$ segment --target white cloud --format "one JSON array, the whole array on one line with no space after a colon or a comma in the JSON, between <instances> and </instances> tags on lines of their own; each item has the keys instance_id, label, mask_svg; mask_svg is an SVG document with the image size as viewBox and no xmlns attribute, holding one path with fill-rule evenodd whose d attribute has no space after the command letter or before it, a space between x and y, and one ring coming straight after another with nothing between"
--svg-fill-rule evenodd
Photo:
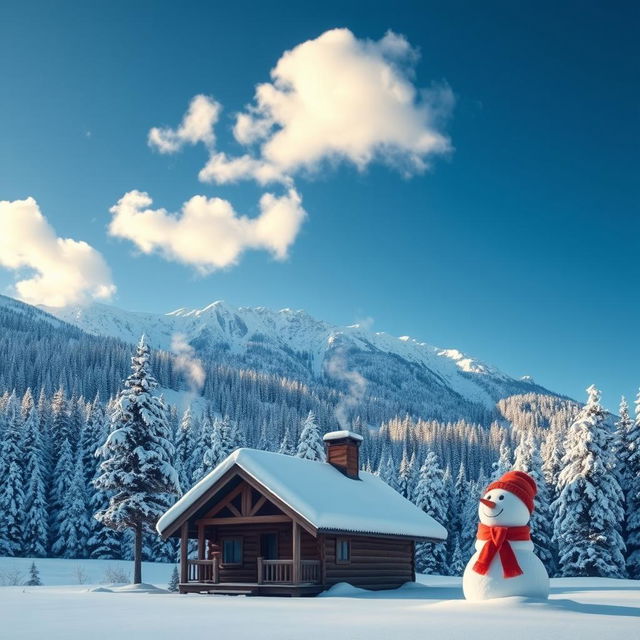
<instances>
[{"instance_id":1,"label":"white cloud","mask_svg":"<svg viewBox=\"0 0 640 640\"><path fill-rule=\"evenodd\" d=\"M32 304L42 304L54 307L86 302L91 299L109 299L115 292L116 288L112 282L110 271L101 254L86 242L57 237L55 232L41 212L36 201L30 197L24 200L0 201L0 266L16 271L27 269L35 272L32 276L16 281L15 292L20 299Z\"/></svg>"},{"instance_id":2,"label":"white cloud","mask_svg":"<svg viewBox=\"0 0 640 640\"><path fill-rule=\"evenodd\" d=\"M263 185L272 182L291 183L291 177L301 170L315 171L325 162L347 161L361 170L374 161L380 161L409 175L428 169L430 157L451 151L450 139L442 132L442 123L450 113L454 102L453 94L447 84L420 90L414 83L414 69L419 56L403 36L389 32L379 41L359 40L347 29L333 29L284 53L271 72L272 82L257 85L253 103L236 116L233 132L236 140L247 151L236 158L213 149L212 134L209 141L210 159L199 175L201 181L222 184L250 178ZM182 131L192 115L195 101L204 97L196 96L179 130L151 129L149 141L165 153L181 149Z\"/></svg>"},{"instance_id":3,"label":"white cloud","mask_svg":"<svg viewBox=\"0 0 640 640\"><path fill-rule=\"evenodd\" d=\"M315 169L322 160L339 159L350 161L361 169L376 159L395 165L400 163L404 171L423 171L429 155L444 153L450 149L450 141L438 128L442 114L450 109L453 100L451 92L447 87L420 92L412 82L412 73L417 54L402 36L390 33L379 41L358 40L348 29L333 29L284 53L271 73L273 82L257 85L254 108L238 117L235 132L239 142L263 140L261 154L263 159L286 173L293 173L301 168Z\"/></svg>"},{"instance_id":4,"label":"white cloud","mask_svg":"<svg viewBox=\"0 0 640 640\"><path fill-rule=\"evenodd\" d=\"M211 98L204 95L196 95L192 100L180 126L176 129L155 127L150 130L148 136L148 144L162 153L173 153L181 149L186 143L193 144L201 142L212 148L215 142L214 127L219 117L221 105Z\"/></svg>"},{"instance_id":5,"label":"white cloud","mask_svg":"<svg viewBox=\"0 0 640 640\"><path fill-rule=\"evenodd\" d=\"M131 191L125 194L111 210L113 217L108 230L111 235L130 240L144 253L159 252L167 258L195 266L202 274L237 263L242 252L248 249L262 249L268 251L277 259L286 259L288 250L295 239L306 215L297 192L292 188L284 195L278 197L269 193L264 194L259 201L260 213L255 219L238 215L227 200L195 196L185 203L180 214L172 214L163 209L151 209L152 201L148 194L138 191Z\"/></svg>"}]
</instances>

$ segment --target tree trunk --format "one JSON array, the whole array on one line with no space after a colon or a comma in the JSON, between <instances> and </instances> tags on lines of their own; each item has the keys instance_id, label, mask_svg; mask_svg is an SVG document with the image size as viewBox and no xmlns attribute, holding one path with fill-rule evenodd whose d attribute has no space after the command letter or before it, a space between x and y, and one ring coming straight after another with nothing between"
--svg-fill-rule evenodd
<instances>
[{"instance_id":1,"label":"tree trunk","mask_svg":"<svg viewBox=\"0 0 640 640\"><path fill-rule=\"evenodd\" d=\"M134 555L134 575L133 584L142 584L141 572L142 552L142 523L137 523L134 530L135 534Z\"/></svg>"}]
</instances>

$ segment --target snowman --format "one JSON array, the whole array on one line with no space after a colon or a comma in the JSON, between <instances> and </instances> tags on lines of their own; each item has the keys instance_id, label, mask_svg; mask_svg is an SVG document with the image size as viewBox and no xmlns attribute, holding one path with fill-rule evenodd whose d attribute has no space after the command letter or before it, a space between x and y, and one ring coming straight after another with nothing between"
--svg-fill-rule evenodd
<instances>
[{"instance_id":1,"label":"snowman","mask_svg":"<svg viewBox=\"0 0 640 640\"><path fill-rule=\"evenodd\" d=\"M537 489L534 479L526 473L519 471L509 471L498 480L490 484L481 499L478 510L480 520L475 547L476 551L467 565L463 577L463 589L466 600L482 600L513 596L520 596L541 599L547 599L549 590L549 579L545 567L535 554L528 524L534 505L534 499Z\"/></svg>"}]
</instances>

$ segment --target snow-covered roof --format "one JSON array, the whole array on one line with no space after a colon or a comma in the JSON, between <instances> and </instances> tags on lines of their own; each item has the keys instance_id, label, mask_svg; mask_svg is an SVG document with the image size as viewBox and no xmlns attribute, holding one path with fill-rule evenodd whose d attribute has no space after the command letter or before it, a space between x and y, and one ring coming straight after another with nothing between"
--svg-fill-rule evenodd
<instances>
[{"instance_id":1,"label":"snow-covered roof","mask_svg":"<svg viewBox=\"0 0 640 640\"><path fill-rule=\"evenodd\" d=\"M362 436L353 432L346 430L342 430L338 431L329 432L322 437L325 442L335 440L346 438L350 438L359 441L363 440Z\"/></svg>"},{"instance_id":2,"label":"snow-covered roof","mask_svg":"<svg viewBox=\"0 0 640 640\"><path fill-rule=\"evenodd\" d=\"M160 518L156 528L161 535L188 509L201 498L235 465L266 488L295 512L319 531L328 531L391 535L444 540L448 536L445 528L390 487L378 477L366 472L360 472L359 479L350 479L330 464L269 452L243 448L232 453L188 492Z\"/></svg>"}]
</instances>

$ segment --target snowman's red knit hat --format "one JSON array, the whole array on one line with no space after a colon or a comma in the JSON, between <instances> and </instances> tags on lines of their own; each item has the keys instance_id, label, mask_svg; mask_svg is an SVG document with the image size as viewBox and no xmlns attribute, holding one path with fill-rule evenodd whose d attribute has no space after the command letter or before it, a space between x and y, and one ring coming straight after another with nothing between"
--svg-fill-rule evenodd
<instances>
[{"instance_id":1,"label":"snowman's red knit hat","mask_svg":"<svg viewBox=\"0 0 640 640\"><path fill-rule=\"evenodd\" d=\"M537 492L537 487L534 479L526 473L521 471L509 471L496 481L493 482L488 486L487 491L494 489L503 489L516 495L527 507L531 514L534 509L534 498Z\"/></svg>"}]
</instances>

